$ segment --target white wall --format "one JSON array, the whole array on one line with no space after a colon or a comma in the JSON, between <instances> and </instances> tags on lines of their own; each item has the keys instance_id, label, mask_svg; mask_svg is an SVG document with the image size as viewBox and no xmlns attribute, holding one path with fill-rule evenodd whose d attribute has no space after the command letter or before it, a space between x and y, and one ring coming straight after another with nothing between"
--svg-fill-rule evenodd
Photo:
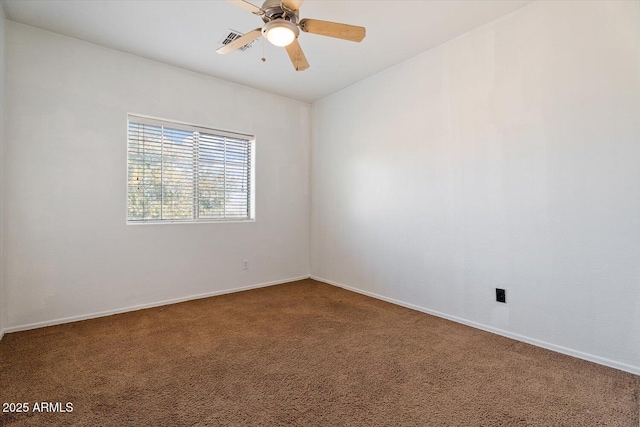
<instances>
[{"instance_id":1,"label":"white wall","mask_svg":"<svg viewBox=\"0 0 640 427\"><path fill-rule=\"evenodd\" d=\"M310 105L287 99L11 22L7 22L7 46L4 178L6 298L6 326L10 330L68 318L265 283L309 276L309 213ZM248 223L126 225L126 124L128 112L256 134L256 222ZM249 270L242 271L243 259L249 259Z\"/></svg>"},{"instance_id":2,"label":"white wall","mask_svg":"<svg viewBox=\"0 0 640 427\"><path fill-rule=\"evenodd\" d=\"M2 165L4 156L3 151L4 131L3 116L4 90L4 79L5 59L4 55L5 47L5 16L2 4L0 2L0 339L2 338L5 324L4 315L5 296L4 295L4 279L3 256L3 250L4 232L2 224L3 212L3 201L2 181L3 169Z\"/></svg>"},{"instance_id":3,"label":"white wall","mask_svg":"<svg viewBox=\"0 0 640 427\"><path fill-rule=\"evenodd\" d=\"M640 2L538 2L313 104L312 207L312 274L316 277L544 346L640 374ZM507 305L495 302L495 287L507 288Z\"/></svg>"}]
</instances>

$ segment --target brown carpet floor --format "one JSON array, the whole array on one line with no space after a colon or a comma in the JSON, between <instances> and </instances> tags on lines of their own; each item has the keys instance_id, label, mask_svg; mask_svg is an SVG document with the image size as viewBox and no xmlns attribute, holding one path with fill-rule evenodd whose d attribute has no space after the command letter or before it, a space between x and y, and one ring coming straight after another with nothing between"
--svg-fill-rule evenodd
<instances>
[{"instance_id":1,"label":"brown carpet floor","mask_svg":"<svg viewBox=\"0 0 640 427\"><path fill-rule=\"evenodd\" d=\"M41 329L9 334L0 342L0 402L72 402L72 413L0 414L0 425L159 426L530 426L639 426L637 395L640 385L640 377L569 357L310 280L298 282Z\"/></svg>"}]
</instances>

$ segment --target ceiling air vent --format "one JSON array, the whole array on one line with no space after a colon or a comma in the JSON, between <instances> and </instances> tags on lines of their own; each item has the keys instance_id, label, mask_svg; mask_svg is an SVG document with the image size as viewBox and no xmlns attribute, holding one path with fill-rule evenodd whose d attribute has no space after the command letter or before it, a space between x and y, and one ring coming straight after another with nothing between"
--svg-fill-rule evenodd
<instances>
[{"instance_id":1,"label":"ceiling air vent","mask_svg":"<svg viewBox=\"0 0 640 427\"><path fill-rule=\"evenodd\" d=\"M227 33L223 36L221 43L222 45L226 45L242 36L243 34L238 32L234 30L229 29ZM254 40L249 43L239 48L238 50L243 52L250 48L255 41L256 40Z\"/></svg>"}]
</instances>

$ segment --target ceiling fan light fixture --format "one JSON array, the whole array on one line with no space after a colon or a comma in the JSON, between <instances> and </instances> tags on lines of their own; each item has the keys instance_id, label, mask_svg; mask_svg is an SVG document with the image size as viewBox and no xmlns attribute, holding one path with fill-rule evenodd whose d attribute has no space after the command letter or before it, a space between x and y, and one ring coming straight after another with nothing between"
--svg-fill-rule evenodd
<instances>
[{"instance_id":1,"label":"ceiling fan light fixture","mask_svg":"<svg viewBox=\"0 0 640 427\"><path fill-rule=\"evenodd\" d=\"M268 41L274 45L280 47L285 47L292 43L299 35L299 28L293 23L280 18L269 22L265 24L262 30L263 34Z\"/></svg>"}]
</instances>

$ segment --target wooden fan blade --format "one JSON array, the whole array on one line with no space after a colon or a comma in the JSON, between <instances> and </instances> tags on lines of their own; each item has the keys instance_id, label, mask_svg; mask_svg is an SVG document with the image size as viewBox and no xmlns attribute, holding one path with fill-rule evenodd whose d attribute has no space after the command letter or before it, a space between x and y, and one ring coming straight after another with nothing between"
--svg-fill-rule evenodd
<instances>
[{"instance_id":1,"label":"wooden fan blade","mask_svg":"<svg viewBox=\"0 0 640 427\"><path fill-rule=\"evenodd\" d=\"M285 7L290 10L295 11L299 10L299 9L302 4L304 0L282 0L282 5L283 3Z\"/></svg>"},{"instance_id":2,"label":"wooden fan blade","mask_svg":"<svg viewBox=\"0 0 640 427\"><path fill-rule=\"evenodd\" d=\"M366 34L366 29L363 27L325 21L312 19L302 19L299 25L302 30L306 32L326 36L357 42L359 42L363 40Z\"/></svg>"},{"instance_id":3,"label":"wooden fan blade","mask_svg":"<svg viewBox=\"0 0 640 427\"><path fill-rule=\"evenodd\" d=\"M257 29L245 34L237 39L227 44L222 46L216 50L217 53L222 54L228 54L240 48L256 39L262 35L261 28L257 28Z\"/></svg>"},{"instance_id":4,"label":"wooden fan blade","mask_svg":"<svg viewBox=\"0 0 640 427\"><path fill-rule=\"evenodd\" d=\"M235 5L251 12L255 14L261 15L263 13L262 9L254 5L253 4L243 0L225 0L229 3L235 4Z\"/></svg>"},{"instance_id":5,"label":"wooden fan blade","mask_svg":"<svg viewBox=\"0 0 640 427\"><path fill-rule=\"evenodd\" d=\"M292 43L285 47L286 50L293 64L296 71L303 71L309 68L309 64L296 38Z\"/></svg>"}]
</instances>

